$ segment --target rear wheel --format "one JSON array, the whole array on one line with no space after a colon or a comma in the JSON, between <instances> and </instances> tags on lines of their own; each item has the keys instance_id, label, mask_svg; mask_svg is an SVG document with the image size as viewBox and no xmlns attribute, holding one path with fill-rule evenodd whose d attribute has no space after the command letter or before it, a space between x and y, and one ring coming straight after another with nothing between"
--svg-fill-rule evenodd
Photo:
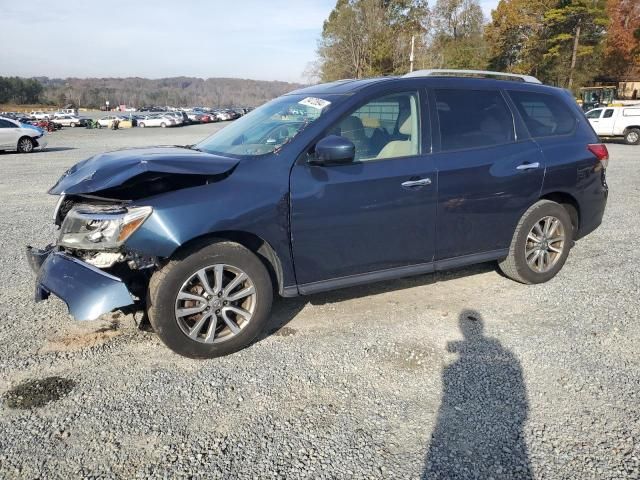
<instances>
[{"instance_id":1,"label":"rear wheel","mask_svg":"<svg viewBox=\"0 0 640 480\"><path fill-rule=\"evenodd\" d=\"M28 153L32 152L35 146L34 142L31 138L27 137L23 137L21 138L20 138L17 145L17 149L19 153Z\"/></svg>"},{"instance_id":2,"label":"rear wheel","mask_svg":"<svg viewBox=\"0 0 640 480\"><path fill-rule=\"evenodd\" d=\"M232 242L220 241L185 253L172 260L163 268L154 274L150 282L148 293L148 312L151 323L161 340L176 353L193 358L211 358L229 354L248 346L262 330L268 320L272 302L273 290L269 274L259 258L243 246Z\"/></svg>"},{"instance_id":3,"label":"rear wheel","mask_svg":"<svg viewBox=\"0 0 640 480\"><path fill-rule=\"evenodd\" d=\"M73 129L74 128L78 125L77 124L72 122L70 125Z\"/></svg>"},{"instance_id":4,"label":"rear wheel","mask_svg":"<svg viewBox=\"0 0 640 480\"><path fill-rule=\"evenodd\" d=\"M510 247L508 257L498 264L504 274L516 281L527 284L534 284L546 282L555 276L562 268L567 258L573 242L573 227L569 213L561 204L547 200L540 200L526 211L517 225Z\"/></svg>"},{"instance_id":5,"label":"rear wheel","mask_svg":"<svg viewBox=\"0 0 640 480\"><path fill-rule=\"evenodd\" d=\"M145 128L145 122L144 124L143 122L139 124L140 129L141 128Z\"/></svg>"},{"instance_id":6,"label":"rear wheel","mask_svg":"<svg viewBox=\"0 0 640 480\"><path fill-rule=\"evenodd\" d=\"M634 128L633 128L626 131L624 139L626 144L631 145L636 145L640 143L640 129Z\"/></svg>"},{"instance_id":7,"label":"rear wheel","mask_svg":"<svg viewBox=\"0 0 640 480\"><path fill-rule=\"evenodd\" d=\"M163 128L166 128L166 123L162 122L160 126Z\"/></svg>"}]
</instances>

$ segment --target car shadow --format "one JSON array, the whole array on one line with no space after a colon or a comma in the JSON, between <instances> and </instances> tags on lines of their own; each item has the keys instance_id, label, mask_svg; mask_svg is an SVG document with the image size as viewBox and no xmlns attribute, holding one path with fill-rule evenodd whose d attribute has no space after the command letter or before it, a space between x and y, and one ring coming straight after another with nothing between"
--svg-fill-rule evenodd
<instances>
[{"instance_id":1,"label":"car shadow","mask_svg":"<svg viewBox=\"0 0 640 480\"><path fill-rule=\"evenodd\" d=\"M457 269L444 271L385 281L335 290L311 295L288 298L275 297L269 323L256 340L256 343L274 334L278 334L287 324L293 320L308 303L312 305L323 305L343 302L356 298L378 295L390 292L422 286L428 286L442 281L446 281L489 272L498 270L494 261Z\"/></svg>"},{"instance_id":2,"label":"car shadow","mask_svg":"<svg viewBox=\"0 0 640 480\"><path fill-rule=\"evenodd\" d=\"M47 147L43 150L38 150L37 152L45 153L50 152L58 152L71 150L75 150L77 148L73 147Z\"/></svg>"},{"instance_id":3,"label":"car shadow","mask_svg":"<svg viewBox=\"0 0 640 480\"><path fill-rule=\"evenodd\" d=\"M532 479L532 472L523 430L529 408L521 365L517 357L497 340L484 335L484 321L478 311L466 310L459 314L459 326L464 340L447 343L447 351L458 354L458 360L444 368L442 375L442 400L424 464L422 479L491 478L505 478Z\"/></svg>"}]
</instances>

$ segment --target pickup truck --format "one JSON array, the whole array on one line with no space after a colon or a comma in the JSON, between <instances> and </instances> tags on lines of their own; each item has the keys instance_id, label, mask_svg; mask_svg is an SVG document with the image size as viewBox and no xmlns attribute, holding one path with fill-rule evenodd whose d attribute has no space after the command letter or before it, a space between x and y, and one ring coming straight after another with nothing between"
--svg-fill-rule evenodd
<instances>
[{"instance_id":1,"label":"pickup truck","mask_svg":"<svg viewBox=\"0 0 640 480\"><path fill-rule=\"evenodd\" d=\"M632 145L640 144L640 103L639 105L624 107L608 107L592 109L585 114L587 118L593 127L597 135L601 137L620 137L624 139L625 143Z\"/></svg>"}]
</instances>

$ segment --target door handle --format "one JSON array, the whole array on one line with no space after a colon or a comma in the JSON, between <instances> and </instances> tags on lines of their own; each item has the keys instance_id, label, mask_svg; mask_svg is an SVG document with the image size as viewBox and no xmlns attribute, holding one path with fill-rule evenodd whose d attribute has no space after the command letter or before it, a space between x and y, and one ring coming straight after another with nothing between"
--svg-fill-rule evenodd
<instances>
[{"instance_id":1,"label":"door handle","mask_svg":"<svg viewBox=\"0 0 640 480\"><path fill-rule=\"evenodd\" d=\"M533 162L535 163L528 163L522 164L516 167L517 170L526 170L535 169L539 168L540 164L537 162Z\"/></svg>"},{"instance_id":2,"label":"door handle","mask_svg":"<svg viewBox=\"0 0 640 480\"><path fill-rule=\"evenodd\" d=\"M407 181L406 181L401 184L401 186L406 188L415 187L426 186L431 184L431 179L429 178L425 178L423 179Z\"/></svg>"}]
</instances>

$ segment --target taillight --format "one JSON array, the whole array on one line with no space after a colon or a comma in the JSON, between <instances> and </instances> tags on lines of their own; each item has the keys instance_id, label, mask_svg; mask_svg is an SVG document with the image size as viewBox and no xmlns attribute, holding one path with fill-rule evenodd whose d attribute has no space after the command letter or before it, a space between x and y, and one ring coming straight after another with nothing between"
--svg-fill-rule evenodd
<instances>
[{"instance_id":1,"label":"taillight","mask_svg":"<svg viewBox=\"0 0 640 480\"><path fill-rule=\"evenodd\" d=\"M587 147L589 151L593 153L602 164L603 168L607 168L609 159L609 154L607 148L604 144L589 144Z\"/></svg>"}]
</instances>

